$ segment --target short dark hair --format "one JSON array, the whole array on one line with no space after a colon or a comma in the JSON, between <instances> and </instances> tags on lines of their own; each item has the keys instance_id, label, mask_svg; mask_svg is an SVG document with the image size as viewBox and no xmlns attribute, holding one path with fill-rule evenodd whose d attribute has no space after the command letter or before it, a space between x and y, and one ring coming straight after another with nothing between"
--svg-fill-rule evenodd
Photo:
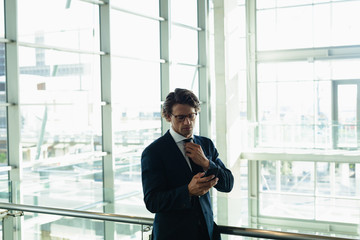
<instances>
[{"instance_id":1,"label":"short dark hair","mask_svg":"<svg viewBox=\"0 0 360 240\"><path fill-rule=\"evenodd\" d=\"M195 94L191 91L186 89L177 88L173 91L175 92L170 92L167 96L162 108L162 115L165 119L166 118L172 113L172 109L175 104L186 104L194 108L197 113L200 109L200 104L199 100Z\"/></svg>"}]
</instances>

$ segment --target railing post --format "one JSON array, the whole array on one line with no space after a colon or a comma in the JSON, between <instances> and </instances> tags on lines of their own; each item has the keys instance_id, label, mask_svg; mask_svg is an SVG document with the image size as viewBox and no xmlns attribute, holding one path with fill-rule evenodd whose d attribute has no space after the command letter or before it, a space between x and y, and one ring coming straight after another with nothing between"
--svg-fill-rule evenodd
<instances>
[{"instance_id":1,"label":"railing post","mask_svg":"<svg viewBox=\"0 0 360 240\"><path fill-rule=\"evenodd\" d=\"M142 235L142 240L151 240L152 228L152 226L148 225L141 225Z\"/></svg>"},{"instance_id":2,"label":"railing post","mask_svg":"<svg viewBox=\"0 0 360 240\"><path fill-rule=\"evenodd\" d=\"M20 236L20 229L18 224L16 223L18 222L16 218L17 217L23 216L23 212L21 211L13 212L9 211L11 212L6 211L1 214L2 218L2 239L5 240L15 240L19 238L18 236Z\"/></svg>"}]
</instances>

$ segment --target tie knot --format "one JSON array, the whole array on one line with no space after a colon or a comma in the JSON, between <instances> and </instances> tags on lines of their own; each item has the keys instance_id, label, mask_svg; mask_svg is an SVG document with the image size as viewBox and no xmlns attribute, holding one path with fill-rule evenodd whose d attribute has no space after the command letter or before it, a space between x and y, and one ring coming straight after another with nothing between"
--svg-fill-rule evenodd
<instances>
[{"instance_id":1,"label":"tie knot","mask_svg":"<svg viewBox=\"0 0 360 240\"><path fill-rule=\"evenodd\" d=\"M191 142L192 140L192 138L188 138L183 140L185 142Z\"/></svg>"}]
</instances>

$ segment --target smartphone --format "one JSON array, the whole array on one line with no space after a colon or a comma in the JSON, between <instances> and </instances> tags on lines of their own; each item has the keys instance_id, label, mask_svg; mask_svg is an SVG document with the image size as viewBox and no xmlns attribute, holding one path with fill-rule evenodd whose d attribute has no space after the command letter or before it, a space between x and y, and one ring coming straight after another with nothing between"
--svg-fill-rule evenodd
<instances>
[{"instance_id":1,"label":"smartphone","mask_svg":"<svg viewBox=\"0 0 360 240\"><path fill-rule=\"evenodd\" d=\"M218 171L218 168L211 168L213 169L208 169L203 177L207 177L211 175L215 175L213 176L215 177L210 180L214 179L217 175Z\"/></svg>"}]
</instances>

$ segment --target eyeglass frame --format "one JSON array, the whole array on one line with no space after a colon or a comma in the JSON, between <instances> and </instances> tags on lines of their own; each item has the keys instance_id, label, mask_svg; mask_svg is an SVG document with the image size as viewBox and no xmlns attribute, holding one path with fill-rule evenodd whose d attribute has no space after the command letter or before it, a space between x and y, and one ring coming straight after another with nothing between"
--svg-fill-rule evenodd
<instances>
[{"instance_id":1,"label":"eyeglass frame","mask_svg":"<svg viewBox=\"0 0 360 240\"><path fill-rule=\"evenodd\" d=\"M191 113L186 115L175 115L171 113L169 114L173 116L174 116L177 121L181 122L185 121L186 117L187 118L192 121L193 119L194 121L198 113L196 111L195 113Z\"/></svg>"}]
</instances>

